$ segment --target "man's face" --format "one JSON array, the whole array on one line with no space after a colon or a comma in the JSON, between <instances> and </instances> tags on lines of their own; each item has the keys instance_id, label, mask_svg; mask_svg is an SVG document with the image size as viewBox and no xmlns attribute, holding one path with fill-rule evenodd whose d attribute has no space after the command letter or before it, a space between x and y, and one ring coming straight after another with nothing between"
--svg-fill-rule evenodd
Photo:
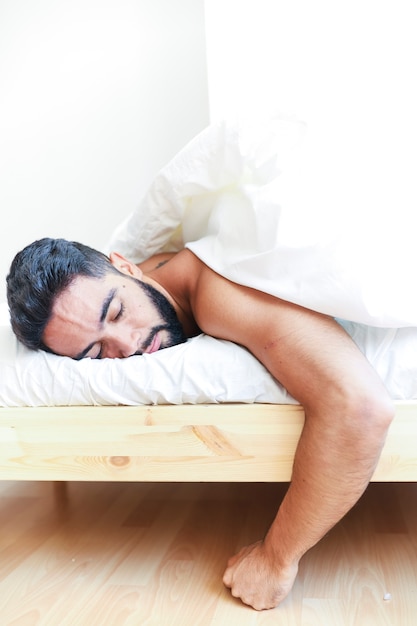
<instances>
[{"instance_id":1,"label":"man's face","mask_svg":"<svg viewBox=\"0 0 417 626\"><path fill-rule=\"evenodd\" d=\"M96 358L124 358L136 354L149 353L184 342L186 338L173 308L164 295L150 285L122 273L110 273L100 279L80 276L63 292L58 296L54 304L52 316L45 329L42 342L54 353L80 359L85 357Z\"/></svg>"}]
</instances>

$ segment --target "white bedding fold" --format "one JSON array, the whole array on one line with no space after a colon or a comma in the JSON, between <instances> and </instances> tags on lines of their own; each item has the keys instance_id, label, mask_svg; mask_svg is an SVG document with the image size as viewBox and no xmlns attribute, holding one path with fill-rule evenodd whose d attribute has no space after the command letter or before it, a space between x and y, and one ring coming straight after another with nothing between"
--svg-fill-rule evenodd
<instances>
[{"instance_id":1,"label":"white bedding fold","mask_svg":"<svg viewBox=\"0 0 417 626\"><path fill-rule=\"evenodd\" d=\"M123 222L108 244L108 250L117 250L137 262L160 250L179 250L185 245L218 273L238 283L253 287L314 310L367 325L385 327L417 326L417 299L414 294L414 269L417 264L417 254L414 239L414 213L400 207L383 206L378 202L388 181L381 178L375 205L365 204L373 194L362 188L363 203L358 192L349 195L347 186L355 187L355 181L345 172L345 187L340 189L340 198L326 194L326 172L322 173L319 189L313 149L314 145L305 126L297 121L276 119L264 124L239 126L220 123L206 129L183 149L160 173L136 211ZM346 197L356 197L356 206L347 204Z\"/></svg>"}]
</instances>

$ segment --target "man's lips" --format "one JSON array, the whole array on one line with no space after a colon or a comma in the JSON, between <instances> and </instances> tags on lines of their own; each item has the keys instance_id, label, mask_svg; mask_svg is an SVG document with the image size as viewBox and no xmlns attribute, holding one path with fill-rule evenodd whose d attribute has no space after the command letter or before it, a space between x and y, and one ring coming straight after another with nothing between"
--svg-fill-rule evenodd
<instances>
[{"instance_id":1,"label":"man's lips","mask_svg":"<svg viewBox=\"0 0 417 626\"><path fill-rule=\"evenodd\" d=\"M157 331L152 339L150 344L149 345L144 351L144 353L152 353L158 351L160 347L161 343L160 333L158 332Z\"/></svg>"}]
</instances>

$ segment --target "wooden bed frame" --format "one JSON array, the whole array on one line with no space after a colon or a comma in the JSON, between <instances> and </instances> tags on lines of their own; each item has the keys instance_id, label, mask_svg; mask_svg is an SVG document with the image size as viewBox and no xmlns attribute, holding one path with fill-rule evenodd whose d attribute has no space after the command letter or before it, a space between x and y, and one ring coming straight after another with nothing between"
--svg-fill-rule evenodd
<instances>
[{"instance_id":1,"label":"wooden bed frame","mask_svg":"<svg viewBox=\"0 0 417 626\"><path fill-rule=\"evenodd\" d=\"M304 420L302 407L290 405L251 404L209 404L205 405L181 405L85 407L0 408L0 480L92 481L124 481L285 482L290 480L294 453ZM395 418L372 481L417 481L417 402L397 402Z\"/></svg>"}]
</instances>

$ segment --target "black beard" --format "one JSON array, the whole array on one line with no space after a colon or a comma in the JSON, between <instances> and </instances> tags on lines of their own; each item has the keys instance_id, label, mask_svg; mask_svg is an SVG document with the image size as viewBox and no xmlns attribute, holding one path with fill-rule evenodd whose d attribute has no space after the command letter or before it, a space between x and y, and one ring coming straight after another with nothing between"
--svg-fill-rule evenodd
<instances>
[{"instance_id":1,"label":"black beard","mask_svg":"<svg viewBox=\"0 0 417 626\"><path fill-rule=\"evenodd\" d=\"M168 331L168 339L162 344L159 349L168 348L186 342L187 338L179 321L174 308L165 296L152 286L147 283L134 279L143 291L147 294L165 323L163 323L153 328L149 336L142 347L142 352L151 344L155 335L162 330Z\"/></svg>"}]
</instances>

